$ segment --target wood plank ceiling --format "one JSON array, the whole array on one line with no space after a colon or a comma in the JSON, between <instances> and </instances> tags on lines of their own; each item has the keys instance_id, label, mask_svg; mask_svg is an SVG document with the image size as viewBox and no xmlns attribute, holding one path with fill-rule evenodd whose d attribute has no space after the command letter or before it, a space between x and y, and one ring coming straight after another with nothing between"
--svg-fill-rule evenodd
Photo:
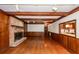
<instances>
[{"instance_id":1,"label":"wood plank ceiling","mask_svg":"<svg viewBox=\"0 0 79 59\"><path fill-rule=\"evenodd\" d=\"M63 4L65 5L25 5L27 4L21 5L22 4L18 5L0 5L0 9L6 12L11 15L15 16L20 19L27 23L42 23L46 22L51 23L56 21L66 16L79 10L79 5L73 5L75 4L67 5Z\"/></svg>"}]
</instances>

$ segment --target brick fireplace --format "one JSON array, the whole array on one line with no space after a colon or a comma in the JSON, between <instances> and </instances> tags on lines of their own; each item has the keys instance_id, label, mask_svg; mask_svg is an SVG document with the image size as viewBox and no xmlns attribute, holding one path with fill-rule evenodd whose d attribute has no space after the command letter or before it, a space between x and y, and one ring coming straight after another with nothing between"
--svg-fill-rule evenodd
<instances>
[{"instance_id":1,"label":"brick fireplace","mask_svg":"<svg viewBox=\"0 0 79 59\"><path fill-rule=\"evenodd\" d=\"M9 39L10 45L9 43L10 47L15 47L21 43L27 38L25 37L24 36L24 25L22 21L15 19L17 18L10 17L11 21L10 19L9 30Z\"/></svg>"}]
</instances>

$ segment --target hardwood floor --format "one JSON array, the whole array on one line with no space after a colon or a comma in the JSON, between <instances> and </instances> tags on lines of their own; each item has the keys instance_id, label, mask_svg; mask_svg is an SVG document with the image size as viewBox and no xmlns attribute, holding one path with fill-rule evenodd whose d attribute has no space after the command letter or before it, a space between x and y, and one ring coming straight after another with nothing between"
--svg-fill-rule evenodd
<instances>
[{"instance_id":1,"label":"hardwood floor","mask_svg":"<svg viewBox=\"0 0 79 59\"><path fill-rule=\"evenodd\" d=\"M52 39L52 41L49 37L49 39L44 37L28 37L26 41L25 41L21 44L18 46L14 48L10 48L6 51L5 51L1 54L70 54L70 52L68 51L58 43L56 42Z\"/></svg>"}]
</instances>

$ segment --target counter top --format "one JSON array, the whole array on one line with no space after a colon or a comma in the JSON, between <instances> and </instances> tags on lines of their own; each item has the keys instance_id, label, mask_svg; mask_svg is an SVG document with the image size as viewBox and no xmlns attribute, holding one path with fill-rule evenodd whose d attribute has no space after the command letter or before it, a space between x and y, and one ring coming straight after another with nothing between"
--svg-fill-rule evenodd
<instances>
[{"instance_id":1,"label":"counter top","mask_svg":"<svg viewBox=\"0 0 79 59\"><path fill-rule=\"evenodd\" d=\"M70 36L75 37L75 34L74 34L62 33L62 34Z\"/></svg>"}]
</instances>

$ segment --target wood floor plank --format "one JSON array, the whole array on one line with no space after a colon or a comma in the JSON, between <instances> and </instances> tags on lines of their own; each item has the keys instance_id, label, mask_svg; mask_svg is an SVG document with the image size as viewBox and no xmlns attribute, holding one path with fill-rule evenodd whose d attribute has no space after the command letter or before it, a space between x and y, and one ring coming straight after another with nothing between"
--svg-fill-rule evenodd
<instances>
[{"instance_id":1,"label":"wood floor plank","mask_svg":"<svg viewBox=\"0 0 79 59\"><path fill-rule=\"evenodd\" d=\"M56 42L52 39L50 40L49 38L43 37L45 38L39 37L28 37L27 40L26 40L21 44L18 46L14 48L10 48L6 51L5 51L1 54L69 54L71 53L62 46L58 43Z\"/></svg>"}]
</instances>

